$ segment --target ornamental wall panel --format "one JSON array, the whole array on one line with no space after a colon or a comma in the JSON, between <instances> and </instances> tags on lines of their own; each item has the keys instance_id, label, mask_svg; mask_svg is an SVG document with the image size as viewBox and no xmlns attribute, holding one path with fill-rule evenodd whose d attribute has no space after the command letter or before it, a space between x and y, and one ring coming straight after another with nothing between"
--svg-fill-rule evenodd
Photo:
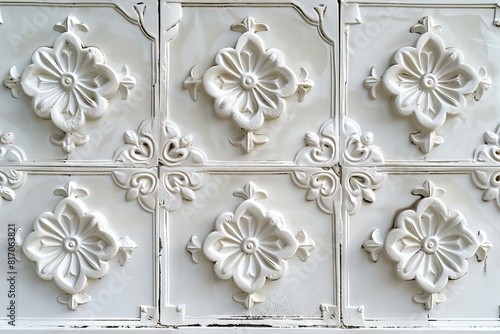
<instances>
[{"instance_id":1,"label":"ornamental wall panel","mask_svg":"<svg viewBox=\"0 0 500 334\"><path fill-rule=\"evenodd\" d=\"M182 333L271 333L472 332L497 331L499 326L500 233L498 223L500 204L500 114L498 108L500 6L492 0L312 1L301 0L251 1L190 0L102 1L0 1L0 254L0 333L149 332Z\"/></svg>"}]
</instances>

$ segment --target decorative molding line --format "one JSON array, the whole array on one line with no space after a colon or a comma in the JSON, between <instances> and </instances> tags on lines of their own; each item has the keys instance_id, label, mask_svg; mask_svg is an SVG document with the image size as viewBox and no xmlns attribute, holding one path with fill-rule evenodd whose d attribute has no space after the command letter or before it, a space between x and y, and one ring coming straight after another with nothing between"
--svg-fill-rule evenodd
<instances>
[{"instance_id":1,"label":"decorative molding line","mask_svg":"<svg viewBox=\"0 0 500 334\"><path fill-rule=\"evenodd\" d=\"M211 261L215 263L214 270L219 278L225 280L232 279L241 291L233 294L233 300L242 304L249 310L254 304L263 302L266 297L258 291L265 285L267 279L277 280L286 273L288 264L286 260L296 255L303 261L307 260L310 252L316 247L314 241L308 237L305 231L301 231L295 236L286 224L285 218L281 212L267 209L257 201L267 198L267 192L258 188L253 182L249 182L243 189L236 190L232 195L245 199L237 208L234 213L229 211L222 214L216 219L215 230L207 236L202 246L197 236L192 236L187 248L196 264L201 251Z\"/></svg>"},{"instance_id":2,"label":"decorative molding line","mask_svg":"<svg viewBox=\"0 0 500 334\"><path fill-rule=\"evenodd\" d=\"M0 196L3 200L12 201L15 199L15 194L14 190L22 186L26 180L26 173L13 169L6 169L2 168L0 171ZM17 163L21 163L27 160L26 155L22 149L14 144L14 135L11 131L7 133L0 133L0 161L2 164Z\"/></svg>"},{"instance_id":3,"label":"decorative molding line","mask_svg":"<svg viewBox=\"0 0 500 334\"><path fill-rule=\"evenodd\" d=\"M363 244L363 248L370 254L370 258L376 262L379 257L380 252L384 250L390 259L396 263L396 273L401 280L415 280L419 287L423 290L423 294L417 294L412 298L415 302L424 304L425 309L430 310L437 304L446 300L446 295L442 291L447 285L449 279L455 280L460 278L467 273L468 267L467 259L475 255L479 261L484 260L488 251L492 246L488 240L484 231L479 231L477 235L465 227L465 218L458 210L448 210L445 205L439 198L445 194L444 189L436 187L430 180L424 182L423 187L414 188L411 194L422 197L415 204L413 209L405 210L399 213L395 220L395 227L388 232L384 241L378 229L373 231L370 239Z\"/></svg>"},{"instance_id":4,"label":"decorative molding line","mask_svg":"<svg viewBox=\"0 0 500 334\"><path fill-rule=\"evenodd\" d=\"M163 40L167 43L171 41L176 35L179 29L179 25L182 17L182 5L179 3L175 3L163 2L159 5L166 7L164 8L168 8L162 12L162 19L160 22L161 26L160 30L163 35Z\"/></svg>"},{"instance_id":5,"label":"decorative molding line","mask_svg":"<svg viewBox=\"0 0 500 334\"><path fill-rule=\"evenodd\" d=\"M344 118L343 125L343 131L346 138L345 145L345 150L343 156L344 160L349 163L359 165L363 165L383 163L385 162L385 155L381 148L375 145L372 145L373 141L373 132L362 132L358 124L353 120L348 118Z\"/></svg>"},{"instance_id":6,"label":"decorative molding line","mask_svg":"<svg viewBox=\"0 0 500 334\"><path fill-rule=\"evenodd\" d=\"M127 201L137 200L141 207L147 211L154 213L157 205L157 200L158 178L155 173L148 171L137 172L134 170L121 170L112 172L112 178L116 185L123 189L127 190L125 197Z\"/></svg>"},{"instance_id":7,"label":"decorative molding line","mask_svg":"<svg viewBox=\"0 0 500 334\"><path fill-rule=\"evenodd\" d=\"M217 54L215 60L216 65L212 67L202 76L196 65L191 69L190 76L184 81L183 88L189 91L191 97L196 101L198 92L203 87L207 94L215 100L214 106L215 112L221 118L231 117L241 131L228 139L233 145L242 147L245 153L251 152L255 146L266 143L269 139L266 135L255 132L262 127L266 119L277 119L285 112L286 106L285 99L297 93L299 97L299 102L303 100L315 83L309 78L305 69L301 69L301 77L297 78L293 71L285 65L284 54L279 50L272 48L266 49L263 41L256 33L268 31L269 27L265 24L258 22L253 17L246 17L243 21L232 25L230 30L242 33L237 42L235 48L223 48Z\"/></svg>"},{"instance_id":8,"label":"decorative molding line","mask_svg":"<svg viewBox=\"0 0 500 334\"><path fill-rule=\"evenodd\" d=\"M165 143L161 151L161 157L164 163L168 166L197 165L205 163L207 159L205 153L200 149L192 145L193 141L193 135L190 134L183 136L177 125L172 122L167 120L163 129L163 139Z\"/></svg>"},{"instance_id":9,"label":"decorative molding line","mask_svg":"<svg viewBox=\"0 0 500 334\"><path fill-rule=\"evenodd\" d=\"M57 188L53 194L65 197L56 206L53 212L45 212L38 216L33 225L33 230L24 241L16 233L16 246L22 245L22 250L25 256L36 263L36 270L39 277L45 280L53 280L58 287L65 292L56 299L61 303L67 304L71 310L76 310L78 305L88 303L92 297L83 291L88 283L88 279L97 280L107 275L109 268L109 261L117 256L122 266L130 259L131 252L138 246L127 236L118 239L112 230L108 228L106 217L99 212L88 210L86 204L78 198L88 196L88 190L79 187L75 182L69 182L65 187Z\"/></svg>"},{"instance_id":10,"label":"decorative molding line","mask_svg":"<svg viewBox=\"0 0 500 334\"><path fill-rule=\"evenodd\" d=\"M135 84L135 79L129 75L127 67L124 66L121 74L117 74L106 62L103 52L98 47L85 47L75 32L80 31L86 33L89 29L87 25L79 21L76 17L69 15L64 21L55 25L54 29L62 34L56 39L53 47L40 47L32 54L32 64L26 67L20 76L14 65L3 82L6 87L12 89L12 95L17 98L21 89L32 98L32 107L35 114L44 119L51 119L53 124L63 132L54 134L50 137L52 143L61 146L67 153L71 153L76 146L86 144L89 140L89 136L78 132L84 127L86 119L98 119L107 111L109 101L119 90L124 100L128 97L129 91Z\"/></svg>"},{"instance_id":11,"label":"decorative molding line","mask_svg":"<svg viewBox=\"0 0 500 334\"><path fill-rule=\"evenodd\" d=\"M341 1L342 5L342 11L343 17L342 19L345 24L351 25L360 24L362 23L362 19L358 3L347 3L347 2L343 0Z\"/></svg>"},{"instance_id":12,"label":"decorative molding line","mask_svg":"<svg viewBox=\"0 0 500 334\"><path fill-rule=\"evenodd\" d=\"M130 130L125 132L124 137L125 145L116 150L114 157L114 161L127 164L140 165L146 165L155 158L156 144L154 126L155 122L154 117L143 121L135 132Z\"/></svg>"},{"instance_id":13,"label":"decorative molding line","mask_svg":"<svg viewBox=\"0 0 500 334\"><path fill-rule=\"evenodd\" d=\"M402 47L395 53L393 65L380 77L376 74L376 66L372 67L370 75L364 82L364 86L368 89L371 98L375 100L378 90L382 87L385 92L390 95L396 110L401 116L411 116L414 127L420 132L410 134L411 142L419 147L424 154L430 152L434 146L443 143L443 138L435 133L444 124L448 115L453 116L459 114L465 109L468 96L473 96L475 100L479 100L491 83L491 79L487 77L486 68L481 68L478 72L469 65L465 64L465 60L461 51L455 48L446 48L443 40L437 34L442 27L433 23L432 17L426 16L410 29L411 32L421 34L414 47Z\"/></svg>"},{"instance_id":14,"label":"decorative molding line","mask_svg":"<svg viewBox=\"0 0 500 334\"><path fill-rule=\"evenodd\" d=\"M162 206L168 211L173 211L180 207L182 200L193 201L197 198L194 191L203 187L209 177L206 173L202 173L191 171L173 171L165 174L162 180L166 191L166 198L162 199L161 207Z\"/></svg>"},{"instance_id":15,"label":"decorative molding line","mask_svg":"<svg viewBox=\"0 0 500 334\"><path fill-rule=\"evenodd\" d=\"M348 172L346 179L345 188L347 196L344 196L344 204L349 215L353 215L359 211L362 202L373 203L376 199L374 191L382 187L385 182L387 176L384 174L374 169L360 169L358 170Z\"/></svg>"},{"instance_id":16,"label":"decorative molding line","mask_svg":"<svg viewBox=\"0 0 500 334\"><path fill-rule=\"evenodd\" d=\"M324 41L333 46L335 45L335 32L332 28L337 19L335 12L336 6L323 4L323 3L312 6L311 7L308 3L308 7L304 6L301 6L301 3L295 3L294 6L306 20L310 24L316 26L317 29L320 36Z\"/></svg>"}]
</instances>

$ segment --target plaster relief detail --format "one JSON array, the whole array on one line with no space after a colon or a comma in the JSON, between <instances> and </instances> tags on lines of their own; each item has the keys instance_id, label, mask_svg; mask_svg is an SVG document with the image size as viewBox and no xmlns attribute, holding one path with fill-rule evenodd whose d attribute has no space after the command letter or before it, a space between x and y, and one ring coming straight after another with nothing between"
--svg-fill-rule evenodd
<instances>
[{"instance_id":1,"label":"plaster relief detail","mask_svg":"<svg viewBox=\"0 0 500 334\"><path fill-rule=\"evenodd\" d=\"M270 30L268 25L258 22L253 17L246 17L243 21L232 25L231 30L242 33L237 42L235 48L228 47L220 50L217 54L215 60L216 65L212 67L202 76L195 65L191 70L190 76L184 81L183 88L189 90L191 97L196 101L198 92L202 87L215 101L214 105L215 113L222 118L231 117L234 123L242 131L229 138L230 142L236 146L241 146L244 152L248 153L253 150L255 146L266 143L269 139L267 135L256 132L261 128L265 121L279 118L285 112L286 106L285 99L297 93L301 102L315 83L309 78L305 69L301 69L301 75L298 79L293 71L285 65L285 57L281 51L273 48L266 49L263 41L256 33Z\"/></svg>"},{"instance_id":2,"label":"plaster relief detail","mask_svg":"<svg viewBox=\"0 0 500 334\"><path fill-rule=\"evenodd\" d=\"M447 285L449 280L459 279L467 273L468 267L467 259L476 255L478 260L485 260L486 252L491 248L491 244L487 239L485 232L474 233L466 228L465 217L458 210L448 210L443 201L439 198L445 194L444 189L436 187L430 180L424 182L423 187L414 188L411 194L421 197L411 209L400 212L395 219L395 227L388 232L384 241L378 229L373 232L370 240L363 244L363 248L369 253L372 260L377 261L381 251L385 251L387 255L396 265L396 273L401 280L415 280L419 287L423 290L422 294L417 294L412 298L415 302L424 304L425 309L431 310L438 303L445 302L446 296L442 291Z\"/></svg>"},{"instance_id":3,"label":"plaster relief detail","mask_svg":"<svg viewBox=\"0 0 500 334\"><path fill-rule=\"evenodd\" d=\"M348 214L353 215L360 209L362 202L373 203L376 198L374 191L382 187L386 179L386 175L373 169L366 169L362 170L360 169L349 173L346 179L345 187L346 191L346 195L344 198L344 203Z\"/></svg>"},{"instance_id":4,"label":"plaster relief detail","mask_svg":"<svg viewBox=\"0 0 500 334\"><path fill-rule=\"evenodd\" d=\"M311 132L307 132L304 138L306 146L301 149L297 154L294 162L299 165L304 166L311 166L329 168L333 165L337 155L337 147L338 137L334 132L334 123L332 119L328 119L321 127L318 134ZM338 181L335 175L329 171L324 171L318 172L315 170L304 169L302 170L294 170L291 175L294 182L297 186L308 190L306 196L306 200L311 201L316 201L321 209L327 213L334 213L334 196L338 185Z\"/></svg>"},{"instance_id":5,"label":"plaster relief detail","mask_svg":"<svg viewBox=\"0 0 500 334\"><path fill-rule=\"evenodd\" d=\"M443 143L443 138L435 132L445 123L447 116L459 115L465 109L467 102L467 97L472 96L478 101L491 83L483 67L478 71L465 63L465 59L461 51L455 48L446 48L444 42L438 34L442 26L433 23L432 17L424 17L415 25L411 28L411 32L421 34L414 47L402 47L394 55L392 64L380 78L377 74L375 65L372 67L370 75L364 82L365 87L369 90L370 97L374 99L381 88L391 97L395 109L399 115L411 117L414 126L419 132L410 134L411 142L419 147L424 154L430 152L434 146Z\"/></svg>"},{"instance_id":6,"label":"plaster relief detail","mask_svg":"<svg viewBox=\"0 0 500 334\"><path fill-rule=\"evenodd\" d=\"M315 247L314 241L308 237L305 232L301 231L295 236L287 226L285 217L281 212L274 210L269 210L257 201L267 199L267 192L258 188L253 182L249 182L243 189L237 190L232 194L245 200L236 208L235 212L224 212L216 219L215 230L208 235L202 246L197 236L193 236L187 248L196 263L199 259L199 251L207 258L215 263L214 270L219 278L225 280L232 279L238 288L242 290L233 294L233 299L237 302L241 303L248 309L259 303L265 301L265 296L259 292L268 280L276 280L280 278L286 273L288 265L286 260L296 255L303 261L307 260L309 254Z\"/></svg>"},{"instance_id":7,"label":"plaster relief detail","mask_svg":"<svg viewBox=\"0 0 500 334\"><path fill-rule=\"evenodd\" d=\"M26 173L12 168L2 168L0 171L0 196L3 200L12 201L15 199L15 192L14 190L22 186L26 180ZM14 135L12 132L2 133L0 131L0 163L5 164L10 164L21 163L27 160L26 155L22 149L14 144Z\"/></svg>"},{"instance_id":8,"label":"plaster relief detail","mask_svg":"<svg viewBox=\"0 0 500 334\"><path fill-rule=\"evenodd\" d=\"M135 84L135 79L129 75L127 67L124 66L121 74L116 73L107 63L103 52L97 47L85 47L76 32L87 32L89 27L70 14L65 21L55 25L54 29L62 34L56 39L53 47L40 47L32 54L32 64L26 67L20 76L14 65L4 81L4 85L11 89L14 97L18 97L20 88L26 95L32 97L32 107L35 114L44 119L51 119L53 124L63 132L54 134L49 138L54 144L59 145L68 153L72 152L77 145L83 145L89 141L90 136L80 133L87 119L92 120L100 118L107 110L110 99L119 91L125 100L128 96L129 91Z\"/></svg>"},{"instance_id":9,"label":"plaster relief detail","mask_svg":"<svg viewBox=\"0 0 500 334\"><path fill-rule=\"evenodd\" d=\"M158 179L155 173L147 171L141 172L136 172L133 170L112 171L112 177L115 183L121 188L127 190L125 197L126 201L132 201L137 200L140 206L147 211L154 213L157 205L157 199Z\"/></svg>"},{"instance_id":10,"label":"plaster relief detail","mask_svg":"<svg viewBox=\"0 0 500 334\"><path fill-rule=\"evenodd\" d=\"M163 130L163 134L165 142L161 152L161 157L167 166L193 165L205 163L207 159L205 153L200 149L194 146L193 145L193 135L190 134L186 135L182 135L180 130L176 124L170 121L166 121Z\"/></svg>"},{"instance_id":11,"label":"plaster relief detail","mask_svg":"<svg viewBox=\"0 0 500 334\"><path fill-rule=\"evenodd\" d=\"M196 199L195 190L202 188L208 178L207 174L193 171L173 171L165 174L162 180L164 187L166 190L166 198L163 199L161 205L163 207L168 211L176 210L181 204L183 200L188 201L193 201Z\"/></svg>"},{"instance_id":12,"label":"plaster relief detail","mask_svg":"<svg viewBox=\"0 0 500 334\"><path fill-rule=\"evenodd\" d=\"M139 165L144 165L153 160L155 155L156 146L155 142L156 142L154 134L154 125L155 123L153 118L144 120L136 131L132 131L130 130L125 132L124 137L125 145L116 150L114 157L114 161L128 164Z\"/></svg>"},{"instance_id":13,"label":"plaster relief detail","mask_svg":"<svg viewBox=\"0 0 500 334\"><path fill-rule=\"evenodd\" d=\"M353 120L345 117L343 124L343 131L346 138L345 145L345 150L343 156L344 160L349 163L358 165L365 164L385 163L385 157L384 153L380 147L373 145L374 137L372 132L362 132L359 125Z\"/></svg>"},{"instance_id":14,"label":"plaster relief detail","mask_svg":"<svg viewBox=\"0 0 500 334\"><path fill-rule=\"evenodd\" d=\"M483 169L485 170L478 169L473 171L471 175L473 183L479 189L483 190L482 200L486 202L494 201L498 209L500 209L500 170ZM500 127L498 127L496 133L487 130L484 134L484 145L480 145L474 152L474 161L479 163L486 164L490 166L500 166Z\"/></svg>"},{"instance_id":15,"label":"plaster relief detail","mask_svg":"<svg viewBox=\"0 0 500 334\"><path fill-rule=\"evenodd\" d=\"M83 291L87 285L89 279L97 280L107 275L109 271L109 261L117 255L122 265L126 263L136 245L130 238L126 236L119 239L107 225L107 219L102 213L88 210L86 205L80 198L88 195L88 190L79 187L75 182L69 182L65 187L57 188L53 194L65 197L57 205L53 212L45 212L38 216L33 224L33 230L22 243L22 248L25 256L36 263L36 270L39 277L45 280L54 280L55 284L65 292L58 297L59 302L68 305L71 310L75 310L78 305L88 303L92 297Z\"/></svg>"}]
</instances>

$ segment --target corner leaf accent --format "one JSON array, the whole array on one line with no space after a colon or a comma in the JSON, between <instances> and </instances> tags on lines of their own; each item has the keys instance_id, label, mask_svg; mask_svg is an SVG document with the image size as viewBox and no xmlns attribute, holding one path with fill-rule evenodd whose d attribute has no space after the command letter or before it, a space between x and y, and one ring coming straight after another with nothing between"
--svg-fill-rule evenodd
<instances>
[{"instance_id":1,"label":"corner leaf accent","mask_svg":"<svg viewBox=\"0 0 500 334\"><path fill-rule=\"evenodd\" d=\"M195 264L199 259L200 248L206 258L215 263L214 268L215 274L222 280L232 279L241 292L233 294L233 300L242 304L247 309L252 308L255 303L265 302L265 296L259 292L268 280L277 280L285 274L288 264L286 260L297 254L304 262L309 257L309 253L314 247L314 243L304 231L300 231L296 238L287 226L285 216L279 211L269 210L257 201L267 197L267 192L259 189L254 183L250 182L242 189L234 191L234 195L245 200L232 212L227 212L220 214L215 223L215 230L207 236L202 247L197 236L192 236L186 248L191 253Z\"/></svg>"},{"instance_id":2,"label":"corner leaf accent","mask_svg":"<svg viewBox=\"0 0 500 334\"><path fill-rule=\"evenodd\" d=\"M386 179L386 175L381 173L374 169L369 169L361 170L350 171L347 177L345 187L347 194L344 198L345 204L348 214L353 215L360 209L362 202L373 203L376 199L374 191L382 187Z\"/></svg>"},{"instance_id":3,"label":"corner leaf accent","mask_svg":"<svg viewBox=\"0 0 500 334\"><path fill-rule=\"evenodd\" d=\"M154 159L156 146L154 126L154 117L143 121L136 131L125 131L124 138L125 145L116 150L114 157L114 161L126 164L139 165L146 165Z\"/></svg>"},{"instance_id":4,"label":"corner leaf accent","mask_svg":"<svg viewBox=\"0 0 500 334\"><path fill-rule=\"evenodd\" d=\"M214 106L215 112L221 118L231 117L235 125L241 129L241 133L232 136L229 140L233 145L242 147L245 154L251 152L255 146L264 144L269 140L266 135L257 132L267 120L277 119L285 112L286 106L285 99L297 93L299 97L299 102L304 100L307 93L312 89L314 82L309 78L306 70L301 67L301 75L298 79L294 72L285 65L285 58L282 52L273 48L266 49L263 41L256 33L268 31L269 27L265 24L258 22L253 17L246 17L243 21L232 25L231 30L242 33L234 48L228 47L220 50L215 57L215 65L201 75L197 66L193 66L188 77L183 84L183 88L189 91L191 98L196 101L202 85L205 92L215 100Z\"/></svg>"},{"instance_id":5,"label":"corner leaf accent","mask_svg":"<svg viewBox=\"0 0 500 334\"><path fill-rule=\"evenodd\" d=\"M112 171L112 177L116 185L123 189L127 190L124 198L128 201L132 201L137 200L141 207L147 211L154 213L156 208L157 203L156 199L158 186L158 179L155 173L148 171L137 172L133 170Z\"/></svg>"},{"instance_id":6,"label":"corner leaf accent","mask_svg":"<svg viewBox=\"0 0 500 334\"><path fill-rule=\"evenodd\" d=\"M120 90L124 98L128 97L128 92L135 84L135 80L128 73L125 66L125 74L119 75L106 63L106 59L102 51L96 47L85 47L75 31L87 32L89 27L70 14L64 22L58 23L53 28L62 34L55 40L53 47L40 47L32 54L32 63L19 75L16 68L13 66L3 82L6 87L11 89L14 97L19 97L19 88L23 90L26 95L32 97L32 107L35 114L43 119L51 119L53 124L63 132L54 134L50 137L51 142L62 147L67 153L71 153L75 148L88 142L90 136L78 133L84 126L87 119L93 120L99 118L106 112L110 99Z\"/></svg>"},{"instance_id":7,"label":"corner leaf accent","mask_svg":"<svg viewBox=\"0 0 500 334\"><path fill-rule=\"evenodd\" d=\"M377 146L373 144L374 137L372 132L362 132L359 125L353 120L348 118L344 118L343 127L343 131L346 138L345 145L345 150L343 156L344 160L349 163L359 165L363 164L365 165L370 164L385 163L385 156L383 151Z\"/></svg>"},{"instance_id":8,"label":"corner leaf accent","mask_svg":"<svg viewBox=\"0 0 500 334\"><path fill-rule=\"evenodd\" d=\"M491 83L486 73L486 69L482 68L478 72L469 65L465 64L465 60L461 51L455 48L446 48L443 40L437 34L442 27L433 23L432 18L427 16L423 18L411 28L411 32L421 34L414 47L410 46L400 48L393 57L393 63L379 79L374 66L364 83L372 99L376 99L376 91L380 86L391 98L396 112L402 116L411 117L414 127L419 131L410 135L411 142L419 147L423 153L429 153L435 145L443 144L444 139L435 133L445 122L448 116L454 116L459 114L465 109L467 102L466 98L473 95L476 100L480 99Z\"/></svg>"},{"instance_id":9,"label":"corner leaf accent","mask_svg":"<svg viewBox=\"0 0 500 334\"><path fill-rule=\"evenodd\" d=\"M477 169L472 172L471 176L473 184L479 189L483 190L483 194L482 198L484 202L494 201L498 209L500 209L500 170L484 169ZM487 131L484 134L484 145L480 145L474 152L474 162L492 167L490 166L500 167L500 125L495 132Z\"/></svg>"},{"instance_id":10,"label":"corner leaf accent","mask_svg":"<svg viewBox=\"0 0 500 334\"><path fill-rule=\"evenodd\" d=\"M205 153L200 149L192 145L193 143L193 135L182 135L180 130L176 124L170 121L166 121L164 126L162 135L165 143L161 152L161 158L167 166L175 166L196 165L204 163L207 159Z\"/></svg>"},{"instance_id":11,"label":"corner leaf accent","mask_svg":"<svg viewBox=\"0 0 500 334\"><path fill-rule=\"evenodd\" d=\"M204 173L200 173L192 171L173 171L165 174L165 175L162 181L166 190L167 197L162 200L162 206L168 211L176 210L182 204L182 200L189 201L195 201L196 196L194 191L200 189L205 183L207 179L207 175Z\"/></svg>"},{"instance_id":12,"label":"corner leaf accent","mask_svg":"<svg viewBox=\"0 0 500 334\"><path fill-rule=\"evenodd\" d=\"M45 212L38 216L33 224L33 230L22 243L23 252L27 258L35 262L38 276L45 280L53 280L58 287L66 293L57 298L60 303L67 304L71 310L75 310L80 304L88 303L91 299L89 295L83 292L88 283L89 279L97 280L105 276L109 270L109 261L117 255L120 247L124 246L125 242L119 242L113 232L108 226L106 217L98 211L89 211L83 201L77 197L83 197L89 194L87 190L78 186L75 182L70 182L63 187L57 188L53 194L65 196L56 206L53 212ZM125 244L132 245L132 241L127 239Z\"/></svg>"},{"instance_id":13,"label":"corner leaf accent","mask_svg":"<svg viewBox=\"0 0 500 334\"><path fill-rule=\"evenodd\" d=\"M380 252L384 250L390 260L394 262L397 275L401 280L415 280L418 286L423 290L423 294L418 294L413 297L414 302L424 304L425 309L430 310L437 304L445 301L446 297L442 291L447 285L449 280L459 279L467 273L468 267L467 260L476 254L478 260L483 260L487 251L492 247L483 230L479 232L477 238L466 226L465 218L458 210L448 210L439 197L444 195L444 190L435 186L431 181L427 179L422 186L413 189L412 194L422 197L414 204L413 209L403 210L396 216L394 228L387 233L384 242L376 229L372 234L372 238L363 244L363 248L370 253L371 260L376 261Z\"/></svg>"},{"instance_id":14,"label":"corner leaf accent","mask_svg":"<svg viewBox=\"0 0 500 334\"><path fill-rule=\"evenodd\" d=\"M15 199L15 190L22 186L26 180L26 172L22 172L12 168L2 167L0 170L0 196L3 200L12 201ZM14 144L14 135L12 132L4 133L0 133L0 162L5 165L22 163L26 161L27 159L26 155L22 149Z\"/></svg>"}]
</instances>

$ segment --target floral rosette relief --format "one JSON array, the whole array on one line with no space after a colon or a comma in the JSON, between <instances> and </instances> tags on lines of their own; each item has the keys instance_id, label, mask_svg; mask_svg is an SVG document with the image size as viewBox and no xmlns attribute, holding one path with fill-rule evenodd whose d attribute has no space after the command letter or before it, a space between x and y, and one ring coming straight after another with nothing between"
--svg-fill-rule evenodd
<instances>
[{"instance_id":1,"label":"floral rosette relief","mask_svg":"<svg viewBox=\"0 0 500 334\"><path fill-rule=\"evenodd\" d=\"M88 303L92 297L83 291L88 283L89 279L97 280L103 278L109 271L110 261L116 257L122 266L129 261L132 251L138 246L127 236L118 238L108 226L106 217L99 212L88 211L87 207L80 197L88 196L88 191L77 186L76 182L69 182L65 187L57 188L53 194L65 197L56 206L53 212L45 212L38 216L34 222L32 231L23 241L21 237L22 230L18 229L16 236L17 247L22 250L26 257L36 263L36 271L39 277L45 280L54 280L55 284L65 292L58 297L59 302L68 305L71 310L75 310L78 305Z\"/></svg>"},{"instance_id":2,"label":"floral rosette relief","mask_svg":"<svg viewBox=\"0 0 500 334\"><path fill-rule=\"evenodd\" d=\"M274 210L269 210L257 201L267 198L267 192L257 188L253 182L249 182L243 189L237 190L232 194L245 200L232 212L225 212L216 219L215 230L208 235L202 245L198 236L193 235L186 248L191 254L194 262L198 264L201 252L211 261L215 263L214 269L216 276L223 280L232 279L238 288L242 290L233 294L233 299L237 302L242 303L247 310L257 303L263 302L266 298L260 291L268 280L276 280L280 278L286 273L288 265L286 260L296 255L304 262L308 259L311 251L316 247L314 241L308 237L305 231L299 231L295 236L288 227L284 216L281 212Z\"/></svg>"},{"instance_id":3,"label":"floral rosette relief","mask_svg":"<svg viewBox=\"0 0 500 334\"><path fill-rule=\"evenodd\" d=\"M378 229L373 231L370 239L363 244L363 248L367 251L374 262L378 261L380 254L384 251L388 258L396 264L396 275L403 280L415 280L419 287L423 290L422 294L417 294L412 298L415 302L424 304L425 309L430 310L437 304L446 301L446 296L442 291L447 285L449 280L459 279L468 272L468 259L475 254L479 262L484 260L492 245L488 240L484 231L474 233L466 227L465 217L458 210L448 210L440 197L446 194L444 190L435 186L430 180L424 182L423 187L414 188L411 194L423 197L416 202L413 209L404 210L396 216L394 228L388 232L384 240Z\"/></svg>"},{"instance_id":4,"label":"floral rosette relief","mask_svg":"<svg viewBox=\"0 0 500 334\"><path fill-rule=\"evenodd\" d=\"M371 98L375 99L381 87L391 97L395 109L399 115L411 117L414 126L419 132L410 134L411 142L419 147L424 154L430 152L434 146L443 143L443 138L435 132L445 123L447 116L454 116L459 114L465 109L468 97L472 95L477 102L491 83L483 67L478 72L471 66L465 63L465 58L461 51L455 48L446 48L444 42L438 34L441 26L434 24L431 17L423 17L410 31L421 35L414 46L403 47L396 51L391 65L380 78L376 72L376 66L372 67L370 75L364 82L364 86L368 89Z\"/></svg>"},{"instance_id":5,"label":"floral rosette relief","mask_svg":"<svg viewBox=\"0 0 500 334\"><path fill-rule=\"evenodd\" d=\"M121 74L116 73L114 69L107 65L105 55L98 47L85 47L77 35L76 31L87 32L89 27L70 14L64 22L55 25L54 29L62 34L56 39L53 47L40 47L32 54L32 62L20 75L15 65L11 68L9 73L3 82L5 86L11 89L14 97L18 98L20 90L32 98L32 107L35 114L44 119L50 119L53 123L62 133L53 134L50 138L51 142L61 146L67 153L71 153L77 145L83 145L89 141L89 136L79 132L84 127L86 120L94 120L100 118L106 111L110 100L119 90L124 100L129 96L129 90L135 86L135 79L129 75L127 67L124 66Z\"/></svg>"},{"instance_id":6,"label":"floral rosette relief","mask_svg":"<svg viewBox=\"0 0 500 334\"><path fill-rule=\"evenodd\" d=\"M257 22L253 17L247 17L240 23L232 24L231 30L242 33L236 44L235 48L228 47L220 50L217 54L215 60L216 65L207 70L204 76L200 75L198 67L195 65L191 70L190 76L184 81L183 88L188 90L192 99L196 101L201 88L215 100L214 106L215 112L221 118L231 117L234 123L241 131L228 140L234 145L242 147L244 152L248 153L253 150L255 146L266 143L269 139L267 135L257 132L263 125L265 121L279 118L285 112L286 106L285 99L297 93L299 97L299 102L303 100L314 84L308 77L307 71L301 67L301 74L299 79L290 68L285 65L285 56L280 50L272 48L266 49L263 41L256 33L268 31L269 27L265 24Z\"/></svg>"}]
</instances>

